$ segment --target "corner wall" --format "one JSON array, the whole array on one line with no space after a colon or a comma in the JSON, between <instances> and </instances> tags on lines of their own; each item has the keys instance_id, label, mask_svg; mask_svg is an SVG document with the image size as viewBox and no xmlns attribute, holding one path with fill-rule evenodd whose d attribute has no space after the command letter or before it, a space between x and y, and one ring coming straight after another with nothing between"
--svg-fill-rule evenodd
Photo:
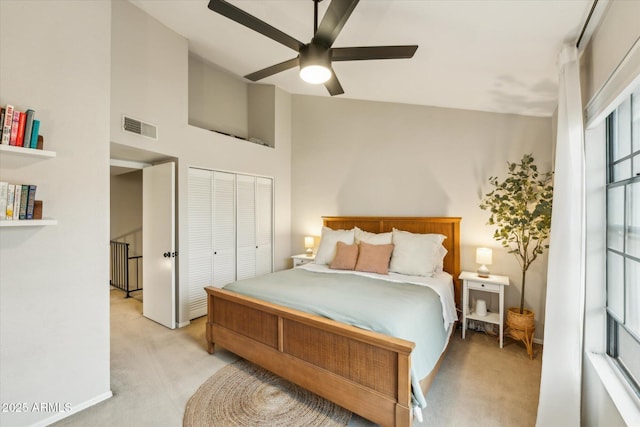
<instances>
[{"instance_id":1,"label":"corner wall","mask_svg":"<svg viewBox=\"0 0 640 427\"><path fill-rule=\"evenodd\" d=\"M57 152L56 159L11 161L4 153L0 156L0 172L4 181L38 184L37 195L44 203L44 215L58 219L55 226L2 228L0 234L0 398L3 403L25 403L24 412L0 412L0 424L4 426L46 425L111 396L110 373L108 258L109 222L109 169L110 1L77 1L33 2L2 0L0 6L0 104L12 104L19 109L33 108L40 121L46 149Z\"/></svg>"}]
</instances>

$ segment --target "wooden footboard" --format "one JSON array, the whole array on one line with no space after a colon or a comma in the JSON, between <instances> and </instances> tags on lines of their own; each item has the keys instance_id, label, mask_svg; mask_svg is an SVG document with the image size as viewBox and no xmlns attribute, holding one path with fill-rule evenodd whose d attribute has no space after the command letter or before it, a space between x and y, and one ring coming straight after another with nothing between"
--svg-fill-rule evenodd
<instances>
[{"instance_id":1,"label":"wooden footboard","mask_svg":"<svg viewBox=\"0 0 640 427\"><path fill-rule=\"evenodd\" d=\"M327 319L216 288L207 287L208 301L208 316L206 331L209 352L213 353L216 344L284 378L382 426L411 426L411 407L410 354L415 346L412 342L357 328Z\"/></svg>"}]
</instances>

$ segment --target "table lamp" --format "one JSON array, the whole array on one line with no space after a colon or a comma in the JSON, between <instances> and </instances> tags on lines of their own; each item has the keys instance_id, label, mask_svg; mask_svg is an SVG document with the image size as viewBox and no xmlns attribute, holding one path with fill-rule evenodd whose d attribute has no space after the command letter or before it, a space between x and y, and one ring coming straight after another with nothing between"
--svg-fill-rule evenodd
<instances>
[{"instance_id":1,"label":"table lamp","mask_svg":"<svg viewBox=\"0 0 640 427\"><path fill-rule=\"evenodd\" d=\"M490 273L486 265L492 264L492 250L488 248L477 248L476 253L476 263L481 264L481 267L477 271L479 277L488 278Z\"/></svg>"},{"instance_id":2,"label":"table lamp","mask_svg":"<svg viewBox=\"0 0 640 427\"><path fill-rule=\"evenodd\" d=\"M305 236L304 239L304 245L306 249L306 254L310 257L313 253L314 241L314 237L312 236Z\"/></svg>"}]
</instances>

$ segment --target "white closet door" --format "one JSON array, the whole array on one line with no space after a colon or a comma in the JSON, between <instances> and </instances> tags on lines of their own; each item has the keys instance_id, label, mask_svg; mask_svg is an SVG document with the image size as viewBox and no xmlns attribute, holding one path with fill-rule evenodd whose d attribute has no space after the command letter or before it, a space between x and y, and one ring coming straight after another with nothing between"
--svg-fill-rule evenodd
<instances>
[{"instance_id":1,"label":"white closet door","mask_svg":"<svg viewBox=\"0 0 640 427\"><path fill-rule=\"evenodd\" d=\"M248 278L255 277L256 273L256 188L256 178L252 176L242 175L237 175L236 180L237 212L237 260L236 264L237 280Z\"/></svg>"},{"instance_id":2,"label":"white closet door","mask_svg":"<svg viewBox=\"0 0 640 427\"><path fill-rule=\"evenodd\" d=\"M212 204L213 192L213 172L189 167L188 176L188 228L189 236L188 240L189 256L188 288L189 292L189 319L200 317L207 313L207 301L204 287L213 285L213 208Z\"/></svg>"},{"instance_id":3,"label":"white closet door","mask_svg":"<svg viewBox=\"0 0 640 427\"><path fill-rule=\"evenodd\" d=\"M273 239L273 179L258 177L256 184L256 244L257 248L256 255L256 275L261 275L273 271L272 251Z\"/></svg>"},{"instance_id":4,"label":"white closet door","mask_svg":"<svg viewBox=\"0 0 640 427\"><path fill-rule=\"evenodd\" d=\"M235 200L235 174L215 171L213 174L213 190L214 194L213 199L213 252L213 277L214 281L213 285L220 288L227 284L236 280L236 223Z\"/></svg>"}]
</instances>

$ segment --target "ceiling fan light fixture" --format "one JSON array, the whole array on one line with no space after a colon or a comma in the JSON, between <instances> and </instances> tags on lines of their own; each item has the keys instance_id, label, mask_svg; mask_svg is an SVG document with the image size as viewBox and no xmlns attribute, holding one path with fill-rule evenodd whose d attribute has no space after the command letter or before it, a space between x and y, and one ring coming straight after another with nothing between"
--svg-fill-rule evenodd
<instances>
[{"instance_id":1,"label":"ceiling fan light fixture","mask_svg":"<svg viewBox=\"0 0 640 427\"><path fill-rule=\"evenodd\" d=\"M309 44L300 50L299 56L300 68L300 77L306 82L313 84L320 84L324 83L330 79L332 75L330 64L330 57L329 50L320 46L312 44Z\"/></svg>"},{"instance_id":2,"label":"ceiling fan light fixture","mask_svg":"<svg viewBox=\"0 0 640 427\"><path fill-rule=\"evenodd\" d=\"M306 82L312 84L321 84L327 82L331 77L331 71L327 68L321 65L310 65L300 69L300 77Z\"/></svg>"}]
</instances>

